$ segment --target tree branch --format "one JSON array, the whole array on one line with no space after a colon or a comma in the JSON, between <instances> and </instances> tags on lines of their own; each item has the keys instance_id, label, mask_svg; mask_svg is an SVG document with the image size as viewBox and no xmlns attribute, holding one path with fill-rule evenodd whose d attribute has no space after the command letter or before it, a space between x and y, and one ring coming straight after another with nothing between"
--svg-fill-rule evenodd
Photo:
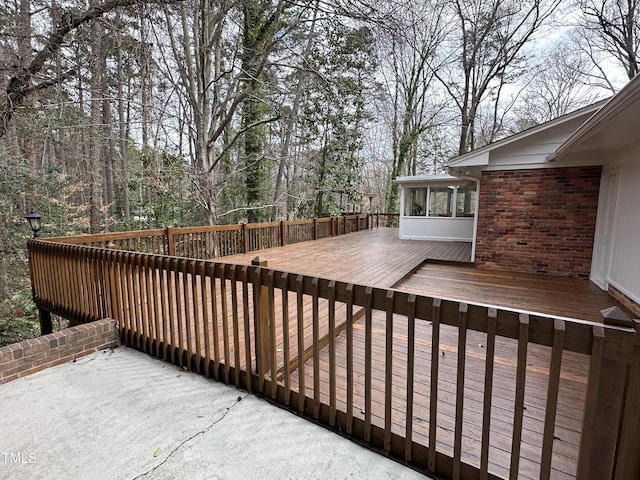
<instances>
[{"instance_id":1,"label":"tree branch","mask_svg":"<svg viewBox=\"0 0 640 480\"><path fill-rule=\"evenodd\" d=\"M35 86L31 85L33 79L42 69L45 64L55 53L59 51L65 38L70 32L91 21L100 17L105 14L118 8L144 3L175 3L183 0L109 0L101 4L91 7L82 12L76 13L67 12L63 14L58 24L51 32L44 42L44 46L40 49L27 67L17 69L16 73L9 79L0 110L0 139L6 134L7 127L15 112L32 92L43 89L56 84L56 81L47 81ZM58 80L63 80L64 75Z\"/></svg>"}]
</instances>

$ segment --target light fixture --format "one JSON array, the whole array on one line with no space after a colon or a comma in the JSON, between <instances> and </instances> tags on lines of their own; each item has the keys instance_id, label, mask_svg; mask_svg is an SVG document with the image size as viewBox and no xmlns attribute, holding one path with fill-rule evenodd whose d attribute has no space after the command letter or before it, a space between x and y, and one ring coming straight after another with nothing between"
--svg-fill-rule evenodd
<instances>
[{"instance_id":1,"label":"light fixture","mask_svg":"<svg viewBox=\"0 0 640 480\"><path fill-rule=\"evenodd\" d=\"M42 216L33 208L31 208L30 213L24 217L28 222L30 227L33 232L33 238L36 238L40 236L41 222Z\"/></svg>"}]
</instances>

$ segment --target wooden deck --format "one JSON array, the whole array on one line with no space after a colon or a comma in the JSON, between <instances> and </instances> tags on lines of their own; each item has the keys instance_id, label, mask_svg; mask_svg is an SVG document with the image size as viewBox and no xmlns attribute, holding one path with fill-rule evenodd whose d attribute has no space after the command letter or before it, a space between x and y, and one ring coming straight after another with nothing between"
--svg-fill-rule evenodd
<instances>
[{"instance_id":1,"label":"wooden deck","mask_svg":"<svg viewBox=\"0 0 640 480\"><path fill-rule=\"evenodd\" d=\"M408 292L440 298L512 309L535 313L545 316L551 315L568 318L598 322L602 321L600 310L613 306L624 307L611 296L589 281L582 279L479 269L467 266L426 263L396 288Z\"/></svg>"},{"instance_id":2,"label":"wooden deck","mask_svg":"<svg viewBox=\"0 0 640 480\"><path fill-rule=\"evenodd\" d=\"M382 229L341 237L265 250L259 253L275 269L380 287L386 287L434 297L589 321L601 321L600 310L617 304L613 298L586 280L475 269L470 262L470 244L454 242L399 241L396 229ZM560 384L551 479L575 479L589 363L588 356L564 352ZM514 398L517 373L517 341L503 338L496 343L489 457L489 471L500 478L508 478L515 403ZM527 380L519 478L535 480L540 475L540 459L551 348L531 344L527 356ZM472 331L467 338L466 362L468 369L464 397L466 427L462 442L462 457L469 465L480 464L483 405L486 334ZM451 456L454 446L458 337L457 328L445 326L440 330L440 367L443 373L438 380L437 449ZM428 446L431 384L432 324L420 321L416 326L415 338L419 349L415 359L414 418L413 439ZM407 318L395 315L393 328L394 384L394 433L403 433L406 401L406 371ZM374 371L383 372L386 352L386 320L382 312L375 312L373 320ZM346 409L346 336L341 332L336 341L338 409ZM328 372L330 350L326 347L320 351L319 366L315 366L312 358L304 358L304 390L309 398L314 396L314 372ZM364 377L364 320L361 314L354 324L354 373L356 380ZM384 377L373 378L373 424L384 428ZM354 394L354 416L364 418L364 395L361 387ZM328 375L321 374L320 389L322 402L327 403L329 394ZM226 262L248 264L256 254L223 258ZM300 374L293 365L290 380L292 389L299 390Z\"/></svg>"},{"instance_id":3,"label":"wooden deck","mask_svg":"<svg viewBox=\"0 0 640 480\"><path fill-rule=\"evenodd\" d=\"M331 237L311 242L305 242L248 253L224 257L216 260L227 263L238 264L250 264L252 259L258 256L267 260L270 268L312 276L383 288L393 287L402 281L426 261L433 260L452 262L470 262L471 244L467 242L447 242L399 240L397 228L380 228L372 230L360 231L337 237Z\"/></svg>"},{"instance_id":4,"label":"wooden deck","mask_svg":"<svg viewBox=\"0 0 640 480\"><path fill-rule=\"evenodd\" d=\"M400 241L396 230L384 228L217 259L213 262L116 252L86 252L87 256L100 254L110 259L102 264L81 259L76 251L85 247L55 246L63 254L52 258L47 244L42 252L34 248L33 265L42 265L45 253L70 272L66 286L51 285L48 298L73 306L88 294L77 285L98 285L92 295L97 298L108 292L109 317L118 319L125 343L242 388L242 371L252 373L254 381L271 383L264 393L274 398L283 386L285 405L295 408L289 397L297 398L298 408L318 420L321 406L330 408L325 422L332 426L336 413L351 409L367 443L373 426L384 433L385 450L392 434L402 437L410 421L412 426L404 446L419 452L422 466L427 447L431 472L431 451L454 461L491 474L488 478L541 478L541 463L551 467L551 479L575 479L590 360L587 349L562 349L565 322L517 315L500 309L513 309L579 319L578 323L599 319L600 309L616 304L611 297L586 281L478 270L469 263L470 245L465 243ZM474 328L467 328L466 307L458 302L495 306L499 310L475 307ZM440 299L412 298L401 291L445 300L447 322L440 323ZM268 262L267 270L243 267L258 255ZM411 301L423 312L433 307L432 315L413 318L408 306ZM567 331L593 332L591 326L567 323ZM539 336L552 324L553 348ZM341 285L340 295L333 280L368 286ZM104 268L106 283L92 282L101 279L100 268ZM358 291L359 301L352 306L354 289ZM506 332L503 327L516 328L516 335ZM558 386L557 403L551 392ZM269 358L255 358L259 350ZM558 412L549 416L550 404ZM549 461L541 460L543 449Z\"/></svg>"},{"instance_id":5,"label":"wooden deck","mask_svg":"<svg viewBox=\"0 0 640 480\"><path fill-rule=\"evenodd\" d=\"M434 297L575 319L600 322L600 310L613 306L624 307L590 281L581 279L477 269L470 262L471 244L464 242L448 242L399 240L397 228L380 228L309 242L305 242L250 253L224 257L218 260L226 263L248 265L257 256L267 260L269 268L382 288L391 288Z\"/></svg>"}]
</instances>

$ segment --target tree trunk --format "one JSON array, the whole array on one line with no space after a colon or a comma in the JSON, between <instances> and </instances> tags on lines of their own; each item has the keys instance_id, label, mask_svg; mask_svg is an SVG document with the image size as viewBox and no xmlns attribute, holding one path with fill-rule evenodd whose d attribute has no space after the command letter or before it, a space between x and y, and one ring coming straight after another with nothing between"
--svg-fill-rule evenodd
<instances>
[{"instance_id":1,"label":"tree trunk","mask_svg":"<svg viewBox=\"0 0 640 480\"><path fill-rule=\"evenodd\" d=\"M90 48L90 62L91 79L90 83L91 95L91 120L89 144L89 158L87 164L89 168L90 196L90 233L99 233L101 228L101 201L102 197L100 171L101 164L100 160L102 148L101 135L102 106L101 97L103 60L102 55L102 31L103 27L100 22L93 22L91 27Z\"/></svg>"}]
</instances>

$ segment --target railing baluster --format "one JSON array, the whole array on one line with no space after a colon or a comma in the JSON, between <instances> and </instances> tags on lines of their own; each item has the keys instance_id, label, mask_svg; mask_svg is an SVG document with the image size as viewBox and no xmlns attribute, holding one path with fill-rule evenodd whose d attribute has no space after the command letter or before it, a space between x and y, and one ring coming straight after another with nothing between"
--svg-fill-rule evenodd
<instances>
[{"instance_id":1,"label":"railing baluster","mask_svg":"<svg viewBox=\"0 0 640 480\"><path fill-rule=\"evenodd\" d=\"M581 479L589 478L590 461L597 453L594 448L594 439L596 435L596 428L597 424L596 420L599 390L604 356L605 335L603 326L592 326L593 341L590 362L585 404L582 427L582 431L576 478Z\"/></svg>"},{"instance_id":2,"label":"railing baluster","mask_svg":"<svg viewBox=\"0 0 640 480\"><path fill-rule=\"evenodd\" d=\"M410 293L407 300L408 304L407 323L407 372L406 395L405 441L405 460L410 462L412 459L413 414L414 388L415 352L415 322L416 296Z\"/></svg>"},{"instance_id":3,"label":"railing baluster","mask_svg":"<svg viewBox=\"0 0 640 480\"><path fill-rule=\"evenodd\" d=\"M178 312L180 308L178 290L179 292L179 286L178 259L174 257L171 259L170 266L171 271L168 280L170 284L169 287L169 314L171 362L179 366L181 361L178 357L178 353L181 347L179 345L181 341L180 324Z\"/></svg>"},{"instance_id":4,"label":"railing baluster","mask_svg":"<svg viewBox=\"0 0 640 480\"><path fill-rule=\"evenodd\" d=\"M220 264L220 274L221 290L220 294L221 304L222 328L223 336L224 371L224 383L229 384L230 365L229 364L230 351L229 338L228 311L227 286L226 275L227 264Z\"/></svg>"},{"instance_id":5,"label":"railing baluster","mask_svg":"<svg viewBox=\"0 0 640 480\"><path fill-rule=\"evenodd\" d=\"M271 394L272 399L275 399L277 394L277 385L278 381L277 376L277 358L276 335L275 307L274 303L275 297L275 293L274 289L275 285L274 278L274 270L269 270L267 275L268 285L268 330L270 361Z\"/></svg>"},{"instance_id":6,"label":"railing baluster","mask_svg":"<svg viewBox=\"0 0 640 480\"><path fill-rule=\"evenodd\" d=\"M207 275L207 269L210 264L205 262L199 262L198 274L200 275L201 300L202 304L202 315L204 342L204 375L209 378L211 378L210 364L211 362L211 325L209 303L210 305L210 296L208 293L208 278L213 282L215 279Z\"/></svg>"},{"instance_id":7,"label":"railing baluster","mask_svg":"<svg viewBox=\"0 0 640 480\"><path fill-rule=\"evenodd\" d=\"M238 305L239 305L237 292L236 271L236 266L231 266L231 285L232 307L233 335L234 361L234 376L236 388L240 388L240 349Z\"/></svg>"},{"instance_id":8,"label":"railing baluster","mask_svg":"<svg viewBox=\"0 0 640 480\"><path fill-rule=\"evenodd\" d=\"M336 414L336 335L335 331L336 315L336 284L333 280L328 283L328 296L329 316L328 320L329 348L329 403L330 410L329 415L329 426L335 426Z\"/></svg>"},{"instance_id":9,"label":"railing baluster","mask_svg":"<svg viewBox=\"0 0 640 480\"><path fill-rule=\"evenodd\" d=\"M291 391L290 378L290 365L289 316L289 307L288 296L289 298L288 281L289 276L286 272L281 275L282 314L283 346L283 364L284 386L284 402L286 406L290 406L290 395Z\"/></svg>"},{"instance_id":10,"label":"railing baluster","mask_svg":"<svg viewBox=\"0 0 640 480\"><path fill-rule=\"evenodd\" d=\"M429 435L428 460L428 471L435 472L436 466L436 446L437 424L438 396L439 365L441 305L441 299L434 299L432 306L432 342L431 361L430 384L430 392Z\"/></svg>"},{"instance_id":11,"label":"railing baluster","mask_svg":"<svg viewBox=\"0 0 640 480\"><path fill-rule=\"evenodd\" d=\"M371 287L366 287L365 292L365 388L364 397L365 423L364 438L365 442L371 442L372 394L372 314L373 292Z\"/></svg>"},{"instance_id":12,"label":"railing baluster","mask_svg":"<svg viewBox=\"0 0 640 480\"><path fill-rule=\"evenodd\" d=\"M385 415L384 422L385 426L384 437L384 450L388 452L391 450L392 403L393 385L393 336L394 314L394 292L390 289L386 294L386 319L385 334L386 338L385 353Z\"/></svg>"},{"instance_id":13,"label":"railing baluster","mask_svg":"<svg viewBox=\"0 0 640 480\"><path fill-rule=\"evenodd\" d=\"M319 419L320 407L320 383L319 348L319 279L315 276L312 281L312 316L313 338L313 389L314 393L313 414L315 419Z\"/></svg>"},{"instance_id":14,"label":"railing baluster","mask_svg":"<svg viewBox=\"0 0 640 480\"><path fill-rule=\"evenodd\" d=\"M242 277L242 290L243 308L244 330L246 375L247 380L246 383L246 389L250 394L252 391L252 374L251 351L250 319L249 312L249 295L248 291L249 279L248 266L243 266L241 271Z\"/></svg>"},{"instance_id":15,"label":"railing baluster","mask_svg":"<svg viewBox=\"0 0 640 480\"><path fill-rule=\"evenodd\" d=\"M190 268L193 309L194 315L195 357L195 370L201 374L203 373L202 364L203 355L201 338L202 334L202 324L203 320L202 315L202 308L205 303L204 298L204 293L200 288L202 283L198 281L198 266L200 262L193 260L189 262ZM200 290L200 296L198 293Z\"/></svg>"},{"instance_id":16,"label":"railing baluster","mask_svg":"<svg viewBox=\"0 0 640 480\"><path fill-rule=\"evenodd\" d=\"M150 264L152 304L154 332L153 339L153 347L154 355L160 358L161 357L160 350L160 343L161 337L160 322L162 305L161 303L160 296L162 292L159 287L158 280L159 271L158 266L160 258L153 254Z\"/></svg>"},{"instance_id":17,"label":"railing baluster","mask_svg":"<svg viewBox=\"0 0 640 480\"><path fill-rule=\"evenodd\" d=\"M513 436L511 455L510 476L510 480L517 480L519 473L519 468L521 444L523 422L525 389L526 383L527 353L529 326L529 316L526 314L519 314L519 329L518 352L516 379L516 388Z\"/></svg>"},{"instance_id":18,"label":"railing baluster","mask_svg":"<svg viewBox=\"0 0 640 480\"><path fill-rule=\"evenodd\" d=\"M346 300L347 316L346 335L347 333L346 343L347 357L346 361L347 377L347 407L346 430L347 434L352 434L353 422L353 402L354 386L353 363L353 310L354 306L353 301L353 284L348 284L346 287Z\"/></svg>"},{"instance_id":19,"label":"railing baluster","mask_svg":"<svg viewBox=\"0 0 640 480\"><path fill-rule=\"evenodd\" d=\"M216 280L218 268L218 264L212 263L208 267L208 274L210 278L211 288L211 296L212 324L213 346L214 374L214 379L219 382L220 358L220 353L218 311L218 295L216 286L218 282Z\"/></svg>"},{"instance_id":20,"label":"railing baluster","mask_svg":"<svg viewBox=\"0 0 640 480\"><path fill-rule=\"evenodd\" d=\"M128 291L129 305L129 309L131 316L131 328L132 336L131 341L134 348L139 348L140 333L138 324L139 318L138 310L139 306L139 302L137 300L138 296L135 292L139 291L138 283L139 275L135 260L136 254L132 253L128 256L129 264Z\"/></svg>"},{"instance_id":21,"label":"railing baluster","mask_svg":"<svg viewBox=\"0 0 640 480\"><path fill-rule=\"evenodd\" d=\"M182 285L182 291L183 293L182 304L184 316L181 324L185 331L185 339L186 345L183 345L183 357L186 352L186 360L184 364L188 370L192 370L193 349L192 342L193 344L191 323L192 315L191 308L192 310L191 292L189 291L190 281L190 276L188 268L188 263L185 259L181 261Z\"/></svg>"},{"instance_id":22,"label":"railing baluster","mask_svg":"<svg viewBox=\"0 0 640 480\"><path fill-rule=\"evenodd\" d=\"M296 279L297 320L297 345L298 349L297 356L298 367L299 403L298 408L300 412L304 412L306 393L305 379L304 356L305 345L304 344L304 321L303 288L304 288L302 275L298 275Z\"/></svg>"},{"instance_id":23,"label":"railing baluster","mask_svg":"<svg viewBox=\"0 0 640 480\"><path fill-rule=\"evenodd\" d=\"M170 281L170 274L168 270L168 259L162 258L159 273L160 294L162 329L162 357L164 360L169 361L169 348L170 342L169 338L170 320L170 310L168 297L170 288L169 279Z\"/></svg>"},{"instance_id":24,"label":"railing baluster","mask_svg":"<svg viewBox=\"0 0 640 480\"><path fill-rule=\"evenodd\" d=\"M140 297L142 310L141 317L143 328L143 338L142 347L144 352L149 353L151 352L151 314L150 306L151 300L151 288L149 280L150 271L149 267L150 259L148 255L141 256L142 261L140 266L141 270L140 274L141 288Z\"/></svg>"},{"instance_id":25,"label":"railing baluster","mask_svg":"<svg viewBox=\"0 0 640 480\"><path fill-rule=\"evenodd\" d=\"M480 475L480 480L488 480L489 443L490 439L491 417L491 411L493 392L493 378L495 354L495 343L497 324L497 310L494 308L489 308L487 314L488 318L486 344L485 371L483 409L483 416L481 450Z\"/></svg>"},{"instance_id":26,"label":"railing baluster","mask_svg":"<svg viewBox=\"0 0 640 480\"><path fill-rule=\"evenodd\" d=\"M456 480L460 479L461 466L462 438L464 407L465 374L466 364L466 352L467 322L468 304L460 303L459 308L458 337L457 356L456 389L455 423L454 436L453 471L452 479Z\"/></svg>"},{"instance_id":27,"label":"railing baluster","mask_svg":"<svg viewBox=\"0 0 640 480\"><path fill-rule=\"evenodd\" d=\"M549 480L550 476L552 457L559 387L565 330L565 321L558 319L554 319L554 333L550 364L545 417L541 459L540 480Z\"/></svg>"}]
</instances>

